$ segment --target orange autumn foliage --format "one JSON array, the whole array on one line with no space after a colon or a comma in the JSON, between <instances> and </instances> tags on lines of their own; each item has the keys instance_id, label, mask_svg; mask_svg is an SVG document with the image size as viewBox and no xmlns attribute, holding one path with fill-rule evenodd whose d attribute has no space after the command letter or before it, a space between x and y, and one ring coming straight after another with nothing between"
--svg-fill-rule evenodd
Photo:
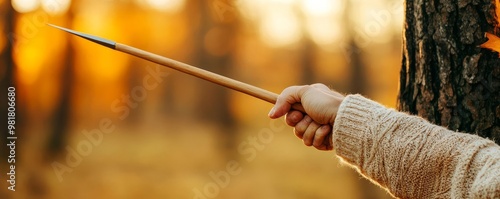
<instances>
[{"instance_id":1,"label":"orange autumn foliage","mask_svg":"<svg viewBox=\"0 0 500 199\"><path fill-rule=\"evenodd\" d=\"M479 46L482 48L486 48L496 52L500 52L500 38L494 34L493 34L486 32L485 35L488 39L489 40ZM494 17L498 20L500 17L500 0L495 0L495 10L496 16ZM497 26L500 26L500 22L499 23L498 21ZM500 59L500 55L499 53L499 57Z\"/></svg>"},{"instance_id":2,"label":"orange autumn foliage","mask_svg":"<svg viewBox=\"0 0 500 199\"><path fill-rule=\"evenodd\" d=\"M489 40L479 46L482 48L486 48L496 52L500 52L500 38L493 34L486 32L486 34L485 34L488 39ZM500 58L500 53L499 56Z\"/></svg>"},{"instance_id":3,"label":"orange autumn foliage","mask_svg":"<svg viewBox=\"0 0 500 199\"><path fill-rule=\"evenodd\" d=\"M495 0L495 10L497 22L498 22L498 20L500 16L500 7L499 9L500 5L500 0ZM497 23L497 26L500 26L500 23Z\"/></svg>"}]
</instances>

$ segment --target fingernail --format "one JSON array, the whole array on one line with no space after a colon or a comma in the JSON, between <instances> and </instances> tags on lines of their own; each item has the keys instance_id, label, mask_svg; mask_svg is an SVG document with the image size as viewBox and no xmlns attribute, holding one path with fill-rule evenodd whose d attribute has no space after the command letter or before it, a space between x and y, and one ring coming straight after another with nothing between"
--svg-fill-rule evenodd
<instances>
[{"instance_id":1,"label":"fingernail","mask_svg":"<svg viewBox=\"0 0 500 199\"><path fill-rule=\"evenodd\" d=\"M275 107L273 107L268 114L269 117L272 117L275 113Z\"/></svg>"}]
</instances>

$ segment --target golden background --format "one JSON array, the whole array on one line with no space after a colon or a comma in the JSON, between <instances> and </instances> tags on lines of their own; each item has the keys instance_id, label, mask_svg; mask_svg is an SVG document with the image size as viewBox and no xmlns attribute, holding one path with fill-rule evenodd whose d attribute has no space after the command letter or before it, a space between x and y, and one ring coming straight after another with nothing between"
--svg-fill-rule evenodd
<instances>
[{"instance_id":1,"label":"golden background","mask_svg":"<svg viewBox=\"0 0 500 199\"><path fill-rule=\"evenodd\" d=\"M360 93L390 107L395 107L401 58L401 33L403 22L403 2L399 0L209 0L0 0L3 19L0 23L0 29L4 34L0 39L0 52L11 47L15 70L18 145L16 169L16 192L8 191L6 180L1 181L0 198L195 198L196 190L208 193L205 198L390 198L383 190L371 184L352 169L340 163L333 152L322 152L305 146L281 120L272 121L266 116L272 105L256 99L163 67L161 72L169 75L154 80L149 70L157 70L155 64L99 46L46 25L50 23L113 40L187 63L278 93L287 86L320 82L343 93ZM108 133L91 131L100 127L102 120L111 122L112 130ZM220 172L228 172L228 167L240 171L226 179ZM158 83L154 88L144 89L145 77L150 84ZM8 75L2 65L0 72L2 78ZM219 174L219 185L212 174Z\"/></svg>"}]
</instances>

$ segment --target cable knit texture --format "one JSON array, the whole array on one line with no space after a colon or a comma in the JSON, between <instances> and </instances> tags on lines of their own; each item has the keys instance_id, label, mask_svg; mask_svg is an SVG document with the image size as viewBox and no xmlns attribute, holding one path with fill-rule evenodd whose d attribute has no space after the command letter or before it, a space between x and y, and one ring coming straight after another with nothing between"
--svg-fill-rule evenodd
<instances>
[{"instance_id":1,"label":"cable knit texture","mask_svg":"<svg viewBox=\"0 0 500 199\"><path fill-rule=\"evenodd\" d=\"M490 140L473 135L451 131L439 126L434 125L421 118L392 110L359 95L348 95L340 106L333 130L332 138L337 155L344 161L354 167L364 176L387 190L394 196L400 198L500 198L500 147Z\"/></svg>"}]
</instances>

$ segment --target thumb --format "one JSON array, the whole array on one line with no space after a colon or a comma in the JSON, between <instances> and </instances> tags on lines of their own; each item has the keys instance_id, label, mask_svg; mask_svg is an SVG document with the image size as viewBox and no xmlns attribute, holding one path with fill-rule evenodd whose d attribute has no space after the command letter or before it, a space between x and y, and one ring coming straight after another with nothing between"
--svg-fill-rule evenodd
<instances>
[{"instance_id":1,"label":"thumb","mask_svg":"<svg viewBox=\"0 0 500 199\"><path fill-rule=\"evenodd\" d=\"M270 111L268 115L270 118L275 119L279 118L283 116L287 113L288 113L291 108L291 105L286 103L284 104L280 104L276 103L272 109Z\"/></svg>"},{"instance_id":2,"label":"thumb","mask_svg":"<svg viewBox=\"0 0 500 199\"><path fill-rule=\"evenodd\" d=\"M276 102L274 106L268 114L270 118L275 119L283 116L291 110L292 105L296 103L300 103L301 97L301 90L303 86L293 86L285 89L278 97Z\"/></svg>"}]
</instances>

